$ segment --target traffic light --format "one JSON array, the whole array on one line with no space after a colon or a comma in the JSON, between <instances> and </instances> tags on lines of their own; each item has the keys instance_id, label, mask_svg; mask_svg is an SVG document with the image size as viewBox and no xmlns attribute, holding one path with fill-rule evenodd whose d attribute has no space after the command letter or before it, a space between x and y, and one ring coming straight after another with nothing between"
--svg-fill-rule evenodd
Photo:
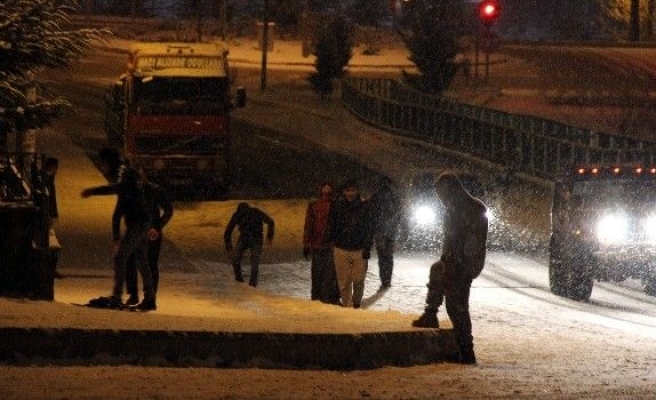
<instances>
[{"instance_id":1,"label":"traffic light","mask_svg":"<svg viewBox=\"0 0 656 400\"><path fill-rule=\"evenodd\" d=\"M492 24L496 21L499 16L499 4L494 0L484 0L479 4L478 11L480 20L484 25L488 26Z\"/></svg>"}]
</instances>

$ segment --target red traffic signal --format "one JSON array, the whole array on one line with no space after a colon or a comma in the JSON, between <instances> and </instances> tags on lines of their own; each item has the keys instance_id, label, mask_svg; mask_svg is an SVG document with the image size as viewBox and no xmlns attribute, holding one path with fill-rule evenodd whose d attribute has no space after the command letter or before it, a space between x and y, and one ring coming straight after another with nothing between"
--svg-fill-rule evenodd
<instances>
[{"instance_id":1,"label":"red traffic signal","mask_svg":"<svg viewBox=\"0 0 656 400\"><path fill-rule=\"evenodd\" d=\"M484 0L479 4L478 11L479 17L482 23L486 25L490 25L490 24L494 23L499 16L499 6L497 2L493 0Z\"/></svg>"}]
</instances>

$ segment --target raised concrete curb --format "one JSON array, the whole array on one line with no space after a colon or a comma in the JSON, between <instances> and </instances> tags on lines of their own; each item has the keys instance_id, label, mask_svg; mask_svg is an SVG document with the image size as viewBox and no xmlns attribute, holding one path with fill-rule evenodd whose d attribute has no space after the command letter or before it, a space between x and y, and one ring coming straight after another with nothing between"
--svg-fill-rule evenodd
<instances>
[{"instance_id":1,"label":"raised concrete curb","mask_svg":"<svg viewBox=\"0 0 656 400\"><path fill-rule=\"evenodd\" d=\"M187 367L254 368L289 368L345 370L377 368L387 366L407 366L427 364L453 359L458 353L452 330L431 329L409 332L387 332L356 334L312 334L176 331L162 331L56 328L0 328L0 362L5 364L110 365L155 365Z\"/></svg>"}]
</instances>

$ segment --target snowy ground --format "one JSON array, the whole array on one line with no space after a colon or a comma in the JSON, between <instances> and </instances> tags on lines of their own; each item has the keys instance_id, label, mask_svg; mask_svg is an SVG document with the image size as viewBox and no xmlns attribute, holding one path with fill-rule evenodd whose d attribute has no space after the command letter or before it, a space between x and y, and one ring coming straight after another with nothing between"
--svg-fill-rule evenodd
<instances>
[{"instance_id":1,"label":"snowy ground","mask_svg":"<svg viewBox=\"0 0 656 400\"><path fill-rule=\"evenodd\" d=\"M385 368L367 371L322 371L140 367L135 366L53 367L33 359L34 366L0 366L0 398L63 399L138 398L171 399L184 397L198 399L503 399L654 399L653 383L656 378L656 301L642 293L635 283L596 285L590 303L579 303L553 296L548 291L546 267L538 258L491 252L483 275L473 283L471 305L478 366L443 364L405 368ZM163 281L183 273L193 277L198 292L216 296L216 281L230 276L220 245L220 233L236 202L218 202L176 210L176 215L167 231L170 242L188 263L165 263ZM81 188L102 181L87 159L86 164L63 163L62 175L72 177L68 186L62 183L60 195L68 199L63 205L66 217L61 223L71 251L63 259L64 265L74 271L101 268L106 261L107 221L112 205L110 201L82 201L77 195ZM277 303L277 307L298 307L300 299L307 299L309 281L307 263L299 259L299 234L306 199L290 200L263 200L255 203L283 220L273 247L265 250L271 257L262 267L261 298L266 302L266 293L275 293L295 298L288 303ZM374 296L378 283L373 259L368 279L366 296L371 302L366 313L394 310L409 320L421 311L428 268L434 256L401 252L397 258L393 287L381 297ZM367 139L367 145L375 144L390 152L373 166L399 169L407 159L425 158L426 163L434 153L392 155L389 136L358 128L357 132L338 132L351 138L351 144ZM50 143L61 158L83 161L86 156L79 148L63 146L54 137ZM261 109L266 100L275 111L274 100L289 104L289 98L276 99L276 91L268 93L258 104ZM315 121L328 121L325 115L317 112ZM307 134L319 138L320 131L309 129ZM63 324L62 315L40 317L57 319ZM281 319L270 326L284 325L286 320ZM346 121L344 126L357 127L361 125ZM350 313L343 318L362 318ZM534 218L539 226L543 215ZM304 302L310 310L317 305ZM166 314L165 308L152 314ZM447 320L442 310L439 319ZM345 141L339 135L334 141Z\"/></svg>"}]
</instances>

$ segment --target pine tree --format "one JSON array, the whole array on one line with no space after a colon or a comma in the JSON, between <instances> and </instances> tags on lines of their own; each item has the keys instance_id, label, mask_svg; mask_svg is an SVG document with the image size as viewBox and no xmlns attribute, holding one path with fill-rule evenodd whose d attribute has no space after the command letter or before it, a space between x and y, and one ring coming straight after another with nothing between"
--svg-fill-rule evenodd
<instances>
[{"instance_id":1,"label":"pine tree","mask_svg":"<svg viewBox=\"0 0 656 400\"><path fill-rule=\"evenodd\" d=\"M403 26L398 31L404 42L410 54L409 58L416 66L420 73L420 76L405 75L407 81L420 90L433 93L440 93L448 87L457 72L460 65L456 58L461 51L460 39L466 32L463 14L462 2L458 0L414 0L408 10Z\"/></svg>"},{"instance_id":2,"label":"pine tree","mask_svg":"<svg viewBox=\"0 0 656 400\"><path fill-rule=\"evenodd\" d=\"M0 148L9 131L15 130L19 131L45 126L62 113L69 103L61 97L46 95L45 87L38 82L38 73L44 68L53 68L66 66L79 57L91 44L93 40L105 38L108 32L88 29L69 30L71 14L77 10L78 5L76 0L3 0L0 6ZM39 96L32 98L27 95L28 88L36 85Z\"/></svg>"},{"instance_id":3,"label":"pine tree","mask_svg":"<svg viewBox=\"0 0 656 400\"><path fill-rule=\"evenodd\" d=\"M333 86L332 81L343 76L346 68L352 56L353 39L352 26L342 17L337 17L326 25L322 30L317 41L315 50L316 58L315 64L316 72L311 74L308 79L312 86L314 91L323 97L333 92Z\"/></svg>"}]
</instances>

